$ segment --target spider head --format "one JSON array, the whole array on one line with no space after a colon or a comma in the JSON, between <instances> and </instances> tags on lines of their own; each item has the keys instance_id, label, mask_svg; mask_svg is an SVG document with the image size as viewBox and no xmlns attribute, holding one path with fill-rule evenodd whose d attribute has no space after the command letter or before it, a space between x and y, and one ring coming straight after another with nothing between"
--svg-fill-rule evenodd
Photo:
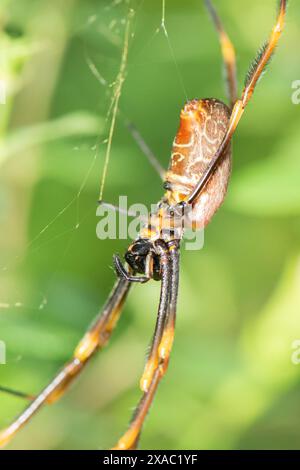
<instances>
[{"instance_id":1,"label":"spider head","mask_svg":"<svg viewBox=\"0 0 300 470\"><path fill-rule=\"evenodd\" d=\"M142 274L146 275L146 262L148 255L151 256L152 267L153 279L158 280L160 279L160 266L159 259L155 251L152 243L147 239L142 238L133 242L129 247L125 255L125 260L135 273Z\"/></svg>"}]
</instances>

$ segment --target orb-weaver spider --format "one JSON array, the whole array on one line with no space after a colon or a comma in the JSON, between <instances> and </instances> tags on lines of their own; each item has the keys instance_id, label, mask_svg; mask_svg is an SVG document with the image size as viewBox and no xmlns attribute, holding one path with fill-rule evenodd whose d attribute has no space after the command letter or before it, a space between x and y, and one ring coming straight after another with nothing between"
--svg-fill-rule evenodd
<instances>
[{"instance_id":1,"label":"orb-weaver spider","mask_svg":"<svg viewBox=\"0 0 300 470\"><path fill-rule=\"evenodd\" d=\"M0 434L0 446L7 444L44 404L53 402L59 399L97 351L106 345L120 316L122 308L132 283L144 283L153 278L161 282L160 298L156 326L149 354L140 384L143 394L134 414L128 429L116 445L115 449L135 449L138 443L143 424L159 383L167 369L174 336L177 298L179 278L179 249L184 230L180 222L184 220L193 228L205 227L224 200L229 179L231 164L231 140L238 124L253 93L256 85L273 53L283 30L287 4L287 0L281 0L278 17L269 39L258 53L247 75L241 98L237 99L235 51L210 1L205 1L219 35L226 72L230 99L230 107L215 99L190 100L181 111L179 129L174 141L170 165L164 179L165 194L147 223L143 227L137 239L129 247L125 255L128 268L125 268L118 256L113 257L118 279L101 313L96 318L76 348L73 357L38 395L32 399L30 404L12 424ZM183 216L184 210L193 208L192 217L188 218Z\"/></svg>"}]
</instances>

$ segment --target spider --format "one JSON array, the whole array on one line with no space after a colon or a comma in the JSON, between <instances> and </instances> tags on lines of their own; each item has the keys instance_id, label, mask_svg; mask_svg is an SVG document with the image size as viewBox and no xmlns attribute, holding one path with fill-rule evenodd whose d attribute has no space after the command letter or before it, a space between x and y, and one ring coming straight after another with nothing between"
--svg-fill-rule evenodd
<instances>
[{"instance_id":1,"label":"spider","mask_svg":"<svg viewBox=\"0 0 300 470\"><path fill-rule=\"evenodd\" d=\"M114 262L117 275L117 280L109 297L102 311L96 318L76 347L73 357L38 395L32 398L30 404L26 408L0 435L0 446L6 445L43 405L52 403L60 398L98 350L106 345L118 321L129 290L133 283L144 283L152 279L160 281L160 296L155 330L145 368L140 381L140 387L143 393L127 430L113 449L135 449L138 444L144 422L158 386L167 370L174 337L179 276L180 241L183 237L185 226L195 229L206 227L224 200L231 171L231 139L259 80L274 51L283 31L287 5L287 0L280 0L279 13L269 39L258 52L247 74L241 98L237 98L237 88L235 50L210 0L204 0L208 9L219 36L225 68L230 101L230 107L216 99L195 99L186 103L181 112L179 129L174 140L169 168L164 176L165 194L148 220L142 227L138 238L131 243L125 255L126 267L118 256L114 256Z\"/></svg>"}]
</instances>

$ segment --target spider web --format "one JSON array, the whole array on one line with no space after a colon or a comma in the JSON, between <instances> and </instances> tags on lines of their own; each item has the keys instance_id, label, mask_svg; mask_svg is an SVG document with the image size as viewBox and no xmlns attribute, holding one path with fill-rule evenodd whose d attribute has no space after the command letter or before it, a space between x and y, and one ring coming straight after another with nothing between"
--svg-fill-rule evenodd
<instances>
[{"instance_id":1,"label":"spider web","mask_svg":"<svg viewBox=\"0 0 300 470\"><path fill-rule=\"evenodd\" d=\"M113 80L109 81L105 75L94 63L88 50L85 49L85 64L103 89L110 97L105 118L106 131L98 136L96 143L91 148L92 154L88 165L83 175L82 180L74 195L24 246L21 254L15 256L0 267L3 276L12 276L15 269L24 262L28 262L28 256L46 250L48 245L60 239L66 238L65 248L59 257L56 270L50 275L54 278L59 272L66 256L70 250L74 238L89 216L95 215L97 204L93 205L87 213L82 214L80 208L80 201L87 188L90 178L98 171L97 166L102 166L101 174L99 178L99 200L102 200L105 194L105 189L109 173L109 166L113 151L112 151L117 121L120 109L120 100L122 95L124 83L128 79L127 75L131 44L135 41L135 21L144 3L144 0L135 8L129 0L114 0L107 8L113 9L122 6L127 6L127 12L125 16L112 20L107 29L114 33L119 41L120 60L118 72ZM0 297L0 313L6 311L28 309L35 311L44 310L47 306L50 293L48 288L36 295L39 299L34 305L30 305L23 299L23 294L18 292L18 287L14 287L11 296L13 300ZM165 37L183 94L187 99L187 94L168 32L166 17L166 1L161 0L160 22L151 35L148 42L141 48L134 60L143 54L144 48L149 47L156 36L161 34ZM71 211L75 211L74 223L62 231L57 232L55 228L57 223ZM97 15L91 15L82 27L87 29L98 20Z\"/></svg>"},{"instance_id":2,"label":"spider web","mask_svg":"<svg viewBox=\"0 0 300 470\"><path fill-rule=\"evenodd\" d=\"M105 160L103 174L101 181L101 192L103 192L113 135L119 100L121 95L123 83L125 79L126 69L127 65L126 60L128 52L131 21L134 15L134 10L130 7L127 18L116 20L107 27L112 31L117 27L125 23L125 33L121 65L119 72L115 80L110 84L103 78L99 71L87 55L86 60L88 66L101 85L106 87L109 91L113 90L110 105L105 120L110 121L110 125L108 137L104 137L101 133L98 138L96 143L91 149L93 153L91 161L75 194L68 203L63 206L38 232L35 236L28 241L23 249L23 254L14 256L7 262L0 267L3 274L9 274L31 253L37 252L56 240L69 235L65 249L60 260L60 264L67 253L75 233L81 226L85 220L90 214L80 215L80 200L81 196L85 190L89 179L95 167L98 160L102 157L101 152L106 145ZM75 208L75 222L71 227L41 242L41 238L72 208ZM42 310L47 304L47 295L42 292L40 302L36 305L26 305L21 298L12 302L0 299L0 310L4 310L12 308L29 308L33 310ZM84 28L88 27L97 20L97 15L91 15L84 26ZM113 9L119 6L124 1L120 0L115 0L105 9ZM95 213L95 206L91 208L90 213ZM123 32L120 31L120 39Z\"/></svg>"}]
</instances>

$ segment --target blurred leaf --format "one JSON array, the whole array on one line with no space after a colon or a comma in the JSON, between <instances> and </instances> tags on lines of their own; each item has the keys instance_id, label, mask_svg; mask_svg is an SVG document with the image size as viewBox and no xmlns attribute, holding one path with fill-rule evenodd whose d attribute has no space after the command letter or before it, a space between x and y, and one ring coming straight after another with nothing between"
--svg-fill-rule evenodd
<instances>
[{"instance_id":1,"label":"blurred leaf","mask_svg":"<svg viewBox=\"0 0 300 470\"><path fill-rule=\"evenodd\" d=\"M32 321L27 318L25 322L21 317L13 326L11 319L1 316L1 337L5 342L11 356L19 354L41 360L64 360L66 357L66 349L68 345L76 344L76 332L70 329L56 326L49 322L46 324L41 321L39 322Z\"/></svg>"},{"instance_id":2,"label":"blurred leaf","mask_svg":"<svg viewBox=\"0 0 300 470\"><path fill-rule=\"evenodd\" d=\"M4 162L8 158L15 155L21 155L24 150L36 145L64 137L90 135L96 135L102 132L103 128L103 121L97 116L85 111L72 113L47 122L19 129L12 133L4 141L1 147L0 164Z\"/></svg>"},{"instance_id":3,"label":"blurred leaf","mask_svg":"<svg viewBox=\"0 0 300 470\"><path fill-rule=\"evenodd\" d=\"M95 143L104 128L104 121L96 116L107 116L112 97L113 84L120 65L128 1L92 0L64 2L5 0L0 2L2 50L6 51L6 69L12 79L8 103L0 108L1 162L8 161L7 168L1 168L1 224L0 303L12 306L0 309L0 339L6 340L8 363L0 368L0 384L35 393L46 384L69 356L94 315L103 304L113 282L112 253L126 250L126 240L97 240L95 232L97 220L95 208L105 151L104 137L97 153ZM300 11L298 2L291 2L286 30L268 74L257 89L237 137L238 150L227 203L232 212L221 209L206 230L204 249L198 253L181 250L181 273L176 338L167 376L162 382L141 439L142 448L215 448L298 446L300 430L297 420L299 408L289 398L292 391L299 395L299 368L291 364L291 340L299 336L300 305L298 259L293 258L299 247L294 218L275 219L271 215L299 214L298 173L299 107L291 105L291 82L299 77L298 51ZM173 139L177 129L180 111L186 99L208 96L225 97L221 71L222 59L217 36L201 0L166 2L166 26L168 38L159 27L162 19L161 2L131 0L130 4L136 11L124 86L120 100L122 114L135 123L141 134L163 165L167 167ZM108 347L96 356L63 399L54 406L45 408L12 442L11 448L109 448L126 427L133 408L141 395L137 382L143 369L146 350L153 334L159 297L159 282L133 288L119 324ZM104 200L117 204L120 193L128 195L128 202L155 203L162 194L161 182L118 118L113 140ZM240 85L256 49L270 29L275 13L275 0L253 0L247 11L247 29L241 20L245 7L244 2L219 0L215 5L237 50ZM25 404L15 398L0 395L0 428L10 422ZM87 64L89 57L108 85L96 81ZM35 159L34 145L42 145L42 158ZM274 432L278 438L273 445Z\"/></svg>"},{"instance_id":4,"label":"blurred leaf","mask_svg":"<svg viewBox=\"0 0 300 470\"><path fill-rule=\"evenodd\" d=\"M229 447L235 447L235 439L252 426L256 420L266 412L274 401L287 389L295 383L299 375L299 367L292 362L293 344L295 340L299 339L300 325L299 307L300 299L299 283L300 279L300 258L298 257L288 263L281 280L272 297L261 313L245 325L238 349L242 368L232 372L218 389L213 400L213 408L217 407L219 409L215 423L219 433L220 443L223 439L222 433L226 432L226 428L230 429ZM218 436L215 432L213 440Z\"/></svg>"},{"instance_id":5,"label":"blurred leaf","mask_svg":"<svg viewBox=\"0 0 300 470\"><path fill-rule=\"evenodd\" d=\"M262 155L251 164L244 167L234 175L230 188L227 201L227 207L234 210L248 215L271 216L288 216L300 214L300 158L299 154L300 140L299 127L297 126L276 149L275 155L269 158ZM262 148L256 151L262 151Z\"/></svg>"}]
</instances>

